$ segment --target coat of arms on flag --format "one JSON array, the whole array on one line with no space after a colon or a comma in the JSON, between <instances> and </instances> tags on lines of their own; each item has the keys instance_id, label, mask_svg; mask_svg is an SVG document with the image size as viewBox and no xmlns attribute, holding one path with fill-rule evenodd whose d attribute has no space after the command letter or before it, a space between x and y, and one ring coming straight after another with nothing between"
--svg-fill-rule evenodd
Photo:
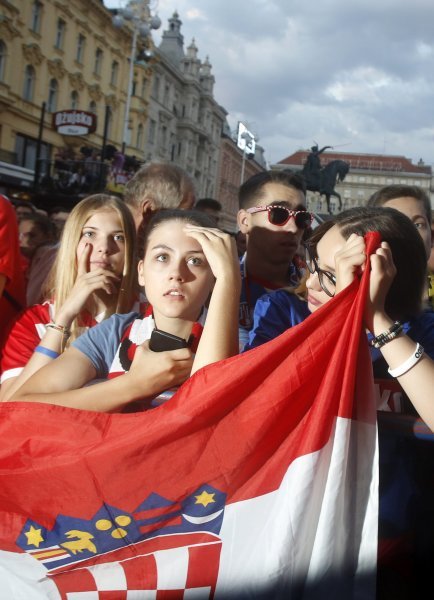
<instances>
[{"instance_id":1,"label":"coat of arms on flag","mask_svg":"<svg viewBox=\"0 0 434 600\"><path fill-rule=\"evenodd\" d=\"M181 502L175 502L153 493L131 513L112 506L105 505L89 520L59 515L51 531L29 518L25 524L17 540L17 545L44 566L48 572L45 584L49 590L54 582L63 600L68 600L70 594L75 593L78 600L81 594L108 590L119 592L119 600L128 592L149 591L161 594L165 591L184 593L200 593L200 597L213 597L218 573L221 545L219 534L223 518L226 495L210 485L202 485Z\"/></svg>"}]
</instances>

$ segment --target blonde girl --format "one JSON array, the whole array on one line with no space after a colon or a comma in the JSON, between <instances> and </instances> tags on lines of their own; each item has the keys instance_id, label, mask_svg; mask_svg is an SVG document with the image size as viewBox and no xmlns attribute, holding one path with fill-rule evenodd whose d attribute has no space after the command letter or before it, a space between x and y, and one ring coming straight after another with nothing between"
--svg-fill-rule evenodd
<instances>
[{"instance_id":1,"label":"blonde girl","mask_svg":"<svg viewBox=\"0 0 434 600\"><path fill-rule=\"evenodd\" d=\"M105 194L95 194L84 199L76 205L70 214L65 225L57 257L47 281L44 303L32 306L24 311L11 329L2 352L0 400L6 400L34 373L64 351L67 346L83 332L115 313L125 313L131 311L137 296L136 282L135 233L134 222L131 213L121 199Z\"/></svg>"}]
</instances>

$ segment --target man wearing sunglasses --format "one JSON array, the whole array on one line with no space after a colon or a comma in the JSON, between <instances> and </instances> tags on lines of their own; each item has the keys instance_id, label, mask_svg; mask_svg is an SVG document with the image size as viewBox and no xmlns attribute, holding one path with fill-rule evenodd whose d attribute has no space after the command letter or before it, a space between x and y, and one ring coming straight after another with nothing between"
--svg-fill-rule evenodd
<instances>
[{"instance_id":1,"label":"man wearing sunglasses","mask_svg":"<svg viewBox=\"0 0 434 600\"><path fill-rule=\"evenodd\" d=\"M296 265L296 254L304 233L311 227L313 215L305 210L305 185L303 179L297 174L287 171L279 172L265 171L250 177L239 189L239 202L238 223L239 230L246 235L246 253L241 259L242 289L241 293L239 322L240 326L240 348L248 340L248 331L252 328L254 307L258 298L268 291L296 285L302 273Z\"/></svg>"}]
</instances>

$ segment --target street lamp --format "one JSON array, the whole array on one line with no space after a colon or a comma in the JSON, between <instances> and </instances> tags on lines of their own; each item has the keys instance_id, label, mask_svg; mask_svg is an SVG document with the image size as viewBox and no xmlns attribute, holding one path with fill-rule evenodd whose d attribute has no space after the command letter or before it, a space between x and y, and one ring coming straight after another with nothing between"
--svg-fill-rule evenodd
<instances>
[{"instance_id":1,"label":"street lamp","mask_svg":"<svg viewBox=\"0 0 434 600\"><path fill-rule=\"evenodd\" d=\"M112 18L113 25L117 28L121 28L127 22L131 24L133 31L129 69L129 75L124 119L122 143L122 154L125 154L125 148L128 142L129 118L133 85L134 71L134 66L137 56L137 49L138 39L151 40L151 30L159 29L161 25L161 19L156 15L151 14L150 0L131 0L125 8L117 9L117 14ZM153 53L148 48L140 53L140 59L147 61L153 57Z\"/></svg>"}]
</instances>

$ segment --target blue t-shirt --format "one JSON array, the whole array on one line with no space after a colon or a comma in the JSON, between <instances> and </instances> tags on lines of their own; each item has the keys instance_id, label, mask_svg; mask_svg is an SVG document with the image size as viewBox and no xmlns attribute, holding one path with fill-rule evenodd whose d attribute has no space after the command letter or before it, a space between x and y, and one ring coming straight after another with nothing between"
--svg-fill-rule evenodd
<instances>
[{"instance_id":1,"label":"blue t-shirt","mask_svg":"<svg viewBox=\"0 0 434 600\"><path fill-rule=\"evenodd\" d=\"M270 285L267 289L265 282L260 282L248 276L246 265L246 253L240 260L241 288L239 308L239 333L240 351L248 343L249 333L254 325L254 312L256 304L260 297L275 290L275 286ZM302 272L292 262L288 267L288 286L294 286L298 285Z\"/></svg>"},{"instance_id":2,"label":"blue t-shirt","mask_svg":"<svg viewBox=\"0 0 434 600\"><path fill-rule=\"evenodd\" d=\"M256 303L253 318L253 327L249 334L249 340L243 350L247 350L267 342L281 334L289 328L303 321L310 313L306 303L297 296L282 289L263 295ZM433 309L427 309L417 316L403 323L403 331L413 340L421 344L427 355L434 359L434 313ZM379 350L371 348L371 355L373 362L375 378L386 378L390 377L387 373L387 366Z\"/></svg>"},{"instance_id":3,"label":"blue t-shirt","mask_svg":"<svg viewBox=\"0 0 434 600\"><path fill-rule=\"evenodd\" d=\"M249 340L242 351L245 351L265 343L281 334L289 328L302 322L310 313L306 302L293 293L281 289L264 295L257 300L253 316L253 327L249 334Z\"/></svg>"},{"instance_id":4,"label":"blue t-shirt","mask_svg":"<svg viewBox=\"0 0 434 600\"><path fill-rule=\"evenodd\" d=\"M124 314L115 314L88 330L73 342L72 346L82 352L92 363L96 370L98 379L106 379L117 352L123 335L128 326L136 319L140 318L140 314L135 312Z\"/></svg>"}]
</instances>

